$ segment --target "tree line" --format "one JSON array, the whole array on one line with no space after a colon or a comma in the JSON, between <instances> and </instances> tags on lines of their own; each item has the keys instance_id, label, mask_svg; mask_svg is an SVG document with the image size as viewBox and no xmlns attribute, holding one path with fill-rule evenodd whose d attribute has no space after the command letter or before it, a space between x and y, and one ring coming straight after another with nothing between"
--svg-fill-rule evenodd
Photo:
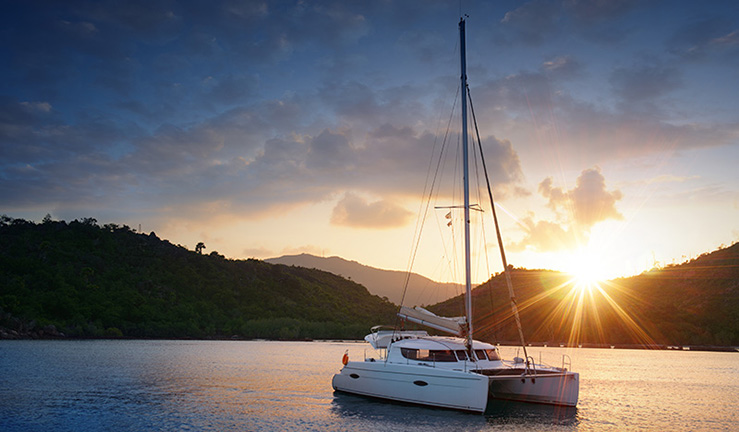
<instances>
[{"instance_id":1,"label":"tree line","mask_svg":"<svg viewBox=\"0 0 739 432\"><path fill-rule=\"evenodd\" d=\"M373 325L393 319L396 306L380 297L372 295L362 286L333 274L317 270L269 264L256 259L230 260L215 252L202 254L205 245L199 245L197 252L158 238L155 233L141 234L124 225L108 224L100 226L95 219L89 218L69 222L52 220L49 216L39 223L2 216L0 220L0 327L4 337L53 336L85 337L178 338L262 338L285 339L326 338L360 338Z\"/></svg>"}]
</instances>

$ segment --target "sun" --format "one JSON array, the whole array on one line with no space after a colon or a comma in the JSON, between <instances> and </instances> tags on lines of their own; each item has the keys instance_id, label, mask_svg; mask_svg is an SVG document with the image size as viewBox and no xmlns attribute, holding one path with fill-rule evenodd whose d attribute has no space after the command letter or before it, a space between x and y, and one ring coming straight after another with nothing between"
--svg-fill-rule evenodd
<instances>
[{"instance_id":1,"label":"sun","mask_svg":"<svg viewBox=\"0 0 739 432\"><path fill-rule=\"evenodd\" d=\"M576 270L572 275L574 280L577 284L588 285L592 285L600 283L604 281L604 280L596 269L588 266L583 266L576 269Z\"/></svg>"},{"instance_id":2,"label":"sun","mask_svg":"<svg viewBox=\"0 0 739 432\"><path fill-rule=\"evenodd\" d=\"M598 255L586 250L581 250L570 258L567 272L572 276L572 281L576 288L581 291L587 291L589 292L607 280L604 262Z\"/></svg>"}]
</instances>

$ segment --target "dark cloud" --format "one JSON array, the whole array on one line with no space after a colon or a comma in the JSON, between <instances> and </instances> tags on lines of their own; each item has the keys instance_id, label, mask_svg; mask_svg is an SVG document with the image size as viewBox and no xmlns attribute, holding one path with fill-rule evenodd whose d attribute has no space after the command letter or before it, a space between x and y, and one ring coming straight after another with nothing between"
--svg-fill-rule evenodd
<instances>
[{"instance_id":1,"label":"dark cloud","mask_svg":"<svg viewBox=\"0 0 739 432\"><path fill-rule=\"evenodd\" d=\"M516 39L527 44L539 44L558 32L559 28L559 22L561 15L561 6L556 2L545 0L534 0L506 13L500 23L509 28L515 35Z\"/></svg>"},{"instance_id":2,"label":"dark cloud","mask_svg":"<svg viewBox=\"0 0 739 432\"><path fill-rule=\"evenodd\" d=\"M543 62L540 68L542 72L554 79L571 79L580 76L582 71L582 66L577 59L576 59L571 55L560 55L562 56L551 57Z\"/></svg>"},{"instance_id":3,"label":"dark cloud","mask_svg":"<svg viewBox=\"0 0 739 432\"><path fill-rule=\"evenodd\" d=\"M231 105L248 100L257 93L260 82L258 75L252 74L225 74L219 78L207 77L204 84L207 89L207 98L210 102L226 105Z\"/></svg>"},{"instance_id":4,"label":"dark cloud","mask_svg":"<svg viewBox=\"0 0 739 432\"><path fill-rule=\"evenodd\" d=\"M675 32L666 42L667 47L670 52L685 59L696 61L704 61L714 57L723 61L736 62L736 58L739 53L739 24L728 17L712 17L691 22L679 27Z\"/></svg>"},{"instance_id":5,"label":"dark cloud","mask_svg":"<svg viewBox=\"0 0 739 432\"><path fill-rule=\"evenodd\" d=\"M137 38L153 43L165 43L176 37L182 29L183 20L182 11L178 2L173 0L134 0L121 3L111 0L88 2L74 11L77 15L98 22L108 24L118 32L125 32Z\"/></svg>"},{"instance_id":6,"label":"dark cloud","mask_svg":"<svg viewBox=\"0 0 739 432\"><path fill-rule=\"evenodd\" d=\"M80 124L72 126L64 122L60 113L47 101L28 101L18 102L5 98L0 104L0 165L45 163L54 160L67 158L82 153L115 151L116 146L121 144L136 131L130 129L126 130L119 124L98 116L92 116L81 118Z\"/></svg>"},{"instance_id":7,"label":"dark cloud","mask_svg":"<svg viewBox=\"0 0 739 432\"><path fill-rule=\"evenodd\" d=\"M568 0L564 0L563 5L572 15L576 21L593 25L603 21L609 20L623 16L635 8L649 2L648 0Z\"/></svg>"},{"instance_id":8,"label":"dark cloud","mask_svg":"<svg viewBox=\"0 0 739 432\"><path fill-rule=\"evenodd\" d=\"M611 73L610 82L616 97L621 99L628 104L654 100L663 96L681 87L682 79L680 71L676 67L653 61L643 61L630 68L617 68Z\"/></svg>"},{"instance_id":9,"label":"dark cloud","mask_svg":"<svg viewBox=\"0 0 739 432\"><path fill-rule=\"evenodd\" d=\"M402 33L398 40L398 44L411 56L417 57L421 62L429 64L436 64L439 60L438 53L449 45L449 41L443 37L444 35L435 33L431 34L427 32L418 30L407 30Z\"/></svg>"},{"instance_id":10,"label":"dark cloud","mask_svg":"<svg viewBox=\"0 0 739 432\"><path fill-rule=\"evenodd\" d=\"M357 214L373 214L377 222L403 219L392 204L421 192L434 146L442 144L448 111L440 115L439 106L451 106L458 74L450 52L456 44L456 16L449 20L449 2L326 2L295 1L202 3L189 1L79 2L14 3L0 20L6 41L2 49L0 104L0 204L7 208L100 206L171 215L223 211L246 216L345 196L340 206L345 224L360 223ZM693 47L708 61L736 50L736 27L730 19L715 22L717 29L700 26L668 41L674 55L642 63L616 49L596 58L578 47L593 45L586 32L598 27L615 35L632 30L621 21L637 9L633 2L533 1L505 13L497 6L483 5L469 43L484 54L475 61L471 85L489 167L498 197L522 195L527 147L544 146L535 139L523 140L521 131L540 136L561 133L557 151L591 158L584 167L610 158L736 142L737 125L669 119L663 101L690 84L679 58ZM490 48L479 41L501 33L509 43ZM531 220L531 227L554 233L555 227ZM629 65L595 77L596 65L608 72L612 64ZM387 201L372 203L361 197L383 196ZM577 231L565 226L558 241ZM576 192L559 190L571 200ZM447 143L451 148L456 138L452 132Z\"/></svg>"},{"instance_id":11,"label":"dark cloud","mask_svg":"<svg viewBox=\"0 0 739 432\"><path fill-rule=\"evenodd\" d=\"M347 132L333 132L329 130L324 130L317 136L309 141L309 149L306 160L306 165L312 170L332 176L353 171L355 163L355 153L352 148L351 143L351 135Z\"/></svg>"},{"instance_id":12,"label":"dark cloud","mask_svg":"<svg viewBox=\"0 0 739 432\"><path fill-rule=\"evenodd\" d=\"M648 7L655 0L611 0L607 1L597 0L564 0L563 5L574 26L580 33L582 37L590 41L608 44L618 43L626 39L629 34L637 30L634 25L624 24L623 19L630 14L637 13L638 9Z\"/></svg>"},{"instance_id":13,"label":"dark cloud","mask_svg":"<svg viewBox=\"0 0 739 432\"><path fill-rule=\"evenodd\" d=\"M539 0L532 0L506 13L501 22L504 32L510 33L509 42L537 45L574 33L587 41L610 44L624 40L635 29L622 23L624 17L650 5L651 1L627 0L602 1L598 0L565 0L561 1Z\"/></svg>"}]
</instances>

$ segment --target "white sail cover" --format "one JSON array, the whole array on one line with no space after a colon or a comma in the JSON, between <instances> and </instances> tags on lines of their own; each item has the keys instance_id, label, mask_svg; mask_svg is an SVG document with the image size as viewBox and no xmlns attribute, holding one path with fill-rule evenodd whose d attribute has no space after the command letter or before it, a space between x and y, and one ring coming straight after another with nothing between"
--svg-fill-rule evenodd
<instances>
[{"instance_id":1,"label":"white sail cover","mask_svg":"<svg viewBox=\"0 0 739 432\"><path fill-rule=\"evenodd\" d=\"M406 339L413 339L430 336L426 331L416 330L381 330L379 325L372 328L372 333L366 335L364 339L371 344L374 349L387 349L391 342Z\"/></svg>"},{"instance_id":2,"label":"white sail cover","mask_svg":"<svg viewBox=\"0 0 739 432\"><path fill-rule=\"evenodd\" d=\"M465 332L464 330L466 321L464 317L455 317L453 318L441 317L423 308L417 306L413 308L402 306L398 314L398 316L412 322L420 324L432 328L459 336L463 336Z\"/></svg>"}]
</instances>

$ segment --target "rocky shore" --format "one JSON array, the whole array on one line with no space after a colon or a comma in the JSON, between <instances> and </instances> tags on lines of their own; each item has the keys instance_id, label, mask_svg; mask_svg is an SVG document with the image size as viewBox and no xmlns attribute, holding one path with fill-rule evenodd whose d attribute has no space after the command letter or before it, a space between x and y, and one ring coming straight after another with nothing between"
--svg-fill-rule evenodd
<instances>
[{"instance_id":1,"label":"rocky shore","mask_svg":"<svg viewBox=\"0 0 739 432\"><path fill-rule=\"evenodd\" d=\"M16 317L14 317L9 313L0 311L0 340L11 339L59 339L66 338L65 334L61 332L53 325L40 326L35 321L25 322Z\"/></svg>"}]
</instances>

